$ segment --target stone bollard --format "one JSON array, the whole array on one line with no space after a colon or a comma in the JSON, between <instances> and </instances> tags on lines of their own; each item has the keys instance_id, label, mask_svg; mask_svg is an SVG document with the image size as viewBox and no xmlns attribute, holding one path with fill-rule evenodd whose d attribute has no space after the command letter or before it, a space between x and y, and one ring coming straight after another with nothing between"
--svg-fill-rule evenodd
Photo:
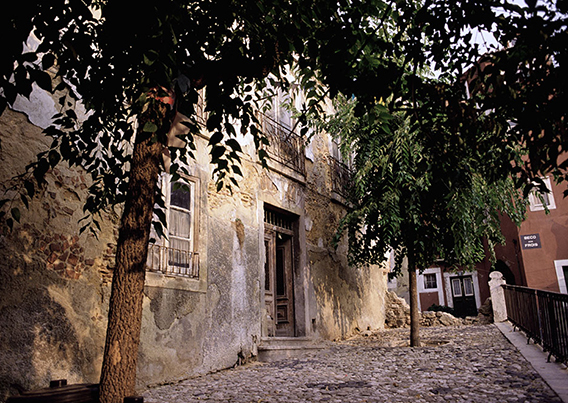
<instances>
[{"instance_id":1,"label":"stone bollard","mask_svg":"<svg viewBox=\"0 0 568 403\"><path fill-rule=\"evenodd\" d=\"M507 320L507 314L504 291L502 285L506 283L501 272L494 271L489 274L491 279L489 282L490 292L493 311L494 318L494 322L503 322Z\"/></svg>"}]
</instances>

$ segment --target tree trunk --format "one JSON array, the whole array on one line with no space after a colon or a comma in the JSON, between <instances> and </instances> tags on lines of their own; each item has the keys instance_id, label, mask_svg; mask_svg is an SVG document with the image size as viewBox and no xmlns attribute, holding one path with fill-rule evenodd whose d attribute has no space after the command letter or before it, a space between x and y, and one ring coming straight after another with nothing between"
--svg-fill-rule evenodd
<instances>
[{"instance_id":1,"label":"tree trunk","mask_svg":"<svg viewBox=\"0 0 568 403\"><path fill-rule=\"evenodd\" d=\"M142 315L143 292L145 277L145 269L154 203L155 188L160 170L160 159L163 146L159 141L152 141L150 134L139 131L136 138L129 177L128 191L120 226L116 255L116 265L113 276L108 318L108 324L100 384L100 403L122 403L125 396L134 395L136 372Z\"/></svg>"},{"instance_id":2,"label":"tree trunk","mask_svg":"<svg viewBox=\"0 0 568 403\"><path fill-rule=\"evenodd\" d=\"M408 266L409 277L410 308L411 319L410 330L410 347L420 347L421 345L419 332L420 326L420 313L418 307L418 300L417 279L416 270L413 263L409 262L409 268Z\"/></svg>"}]
</instances>

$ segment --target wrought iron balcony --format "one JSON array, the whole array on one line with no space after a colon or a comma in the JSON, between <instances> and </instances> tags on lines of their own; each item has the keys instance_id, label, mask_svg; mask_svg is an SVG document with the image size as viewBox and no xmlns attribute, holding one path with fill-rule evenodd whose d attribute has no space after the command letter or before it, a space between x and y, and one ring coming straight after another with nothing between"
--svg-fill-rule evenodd
<instances>
[{"instance_id":1,"label":"wrought iron balcony","mask_svg":"<svg viewBox=\"0 0 568 403\"><path fill-rule=\"evenodd\" d=\"M265 114L261 114L263 132L269 141L269 145L266 150L270 158L284 165L301 174L305 174L305 151L304 139L293 131L288 127L274 120Z\"/></svg>"},{"instance_id":2,"label":"wrought iron balcony","mask_svg":"<svg viewBox=\"0 0 568 403\"><path fill-rule=\"evenodd\" d=\"M151 272L161 273L167 275L194 278L199 278L199 254L191 251L175 249L155 244L151 244L148 249L147 270Z\"/></svg>"},{"instance_id":3,"label":"wrought iron balcony","mask_svg":"<svg viewBox=\"0 0 568 403\"><path fill-rule=\"evenodd\" d=\"M332 191L336 193L345 198L347 198L349 191L351 185L352 173L349 167L345 164L334 157L329 156L329 161L331 173L331 177Z\"/></svg>"}]
</instances>

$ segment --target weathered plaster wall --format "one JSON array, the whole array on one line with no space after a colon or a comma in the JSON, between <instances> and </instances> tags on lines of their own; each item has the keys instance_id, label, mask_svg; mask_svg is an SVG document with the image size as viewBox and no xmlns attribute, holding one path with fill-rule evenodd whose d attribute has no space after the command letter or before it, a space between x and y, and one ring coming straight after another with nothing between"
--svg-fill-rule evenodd
<instances>
[{"instance_id":1,"label":"weathered plaster wall","mask_svg":"<svg viewBox=\"0 0 568 403\"><path fill-rule=\"evenodd\" d=\"M81 200L89 183L82 173L63 166L47 174L48 187L41 190L27 210L16 197L13 203L22 211L21 221L10 234L4 226L0 236L0 338L0 401L17 387L30 388L46 387L51 379L66 378L71 382L96 382L99 376L109 291L108 283L110 276L108 268L112 260L112 248L115 234L112 226L104 228L98 239L88 234L79 234L78 220L83 216ZM33 160L34 156L45 148L47 142L40 129L30 124L25 115L7 110L0 119L0 181L3 193L10 184L10 178L23 172L25 165Z\"/></svg>"},{"instance_id":2,"label":"weathered plaster wall","mask_svg":"<svg viewBox=\"0 0 568 403\"><path fill-rule=\"evenodd\" d=\"M199 137L197 143L196 162L190 169L191 174L199 179L200 184L196 202L199 207L199 223L197 249L200 255L200 270L206 272L206 287L199 292L146 286L138 375L138 387L174 381L245 362L257 353L256 349L260 338L260 266L261 253L258 235L260 228L255 186L258 182L258 168L256 164L245 163L242 168L246 179L231 193L225 189L217 193L208 163L207 140Z\"/></svg>"},{"instance_id":3,"label":"weathered plaster wall","mask_svg":"<svg viewBox=\"0 0 568 403\"><path fill-rule=\"evenodd\" d=\"M329 153L327 139L315 140L311 146L306 178L283 170L263 170L251 154L244 158L242 168L244 177L233 191L216 191L208 161L207 139L199 137L195 164L189 169L199 183L196 201L199 210L197 246L203 277L199 280L181 280L195 283L193 288L148 285L144 291L144 305L137 387L174 381L241 363L256 355L261 336L261 319L264 306L264 205L282 208L298 217L295 280L297 334L334 339L347 336L355 331L382 327L384 323L384 298L387 277L381 267L352 268L347 265L345 241L334 250L331 241L345 206L332 198L330 169L326 158ZM11 384L17 384L27 389L45 387L51 379L66 378L70 382L98 382L103 350L118 217L106 216L99 237L78 233L88 181L83 172L62 167L48 173L48 185L23 214L13 233L0 236L0 347L0 401L15 391ZM7 111L0 118L0 180L4 185L48 145L39 128L30 123L25 114Z\"/></svg>"},{"instance_id":4,"label":"weathered plaster wall","mask_svg":"<svg viewBox=\"0 0 568 403\"><path fill-rule=\"evenodd\" d=\"M384 327L384 301L387 285L387 267L371 266L350 267L347 262L347 241L345 236L336 248L332 242L341 219L345 213L345 206L339 198L334 197L331 190L331 170L327 160L329 153L329 143L327 137L318 137L313 140L311 147L314 157L307 165L306 196L305 208L306 222L306 240L308 252L309 274L316 306L311 318L313 328L321 337L332 339L344 337L354 332Z\"/></svg>"},{"instance_id":5,"label":"weathered plaster wall","mask_svg":"<svg viewBox=\"0 0 568 403\"><path fill-rule=\"evenodd\" d=\"M5 346L0 353L0 401L15 390L14 384L25 389L44 388L52 378L65 378L70 382L98 382L102 357L117 227L116 217L105 217L98 239L87 233L79 234L79 225L88 182L81 171L58 168L48 173L48 185L23 213L22 221L12 233L4 232L0 239L0 287L3 297L0 304L0 345ZM259 218L256 187L259 168L255 163L243 166L247 180L232 195L226 191L217 193L208 167L208 162L206 140L200 139L202 145L192 172L200 181L198 201L200 211L199 228L199 249L202 269L206 274L206 288L198 292L148 286L145 292L138 378L139 387L182 379L196 374L228 367L245 361L255 354L260 335L260 269ZM9 186L9 179L20 172L48 144L40 129L29 123L25 114L6 111L0 121L1 160L0 178L4 187Z\"/></svg>"}]
</instances>

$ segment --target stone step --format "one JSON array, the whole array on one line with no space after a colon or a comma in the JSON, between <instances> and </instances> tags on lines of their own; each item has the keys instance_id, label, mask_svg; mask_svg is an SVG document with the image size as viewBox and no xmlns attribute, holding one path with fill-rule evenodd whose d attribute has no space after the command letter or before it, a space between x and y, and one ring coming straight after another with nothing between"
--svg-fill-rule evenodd
<instances>
[{"instance_id":1,"label":"stone step","mask_svg":"<svg viewBox=\"0 0 568 403\"><path fill-rule=\"evenodd\" d=\"M311 350L322 349L327 347L327 345L324 341L306 337L265 337L267 338L262 338L258 348L258 360L262 362L271 362L281 360L287 358L297 358L302 356L307 352Z\"/></svg>"}]
</instances>

